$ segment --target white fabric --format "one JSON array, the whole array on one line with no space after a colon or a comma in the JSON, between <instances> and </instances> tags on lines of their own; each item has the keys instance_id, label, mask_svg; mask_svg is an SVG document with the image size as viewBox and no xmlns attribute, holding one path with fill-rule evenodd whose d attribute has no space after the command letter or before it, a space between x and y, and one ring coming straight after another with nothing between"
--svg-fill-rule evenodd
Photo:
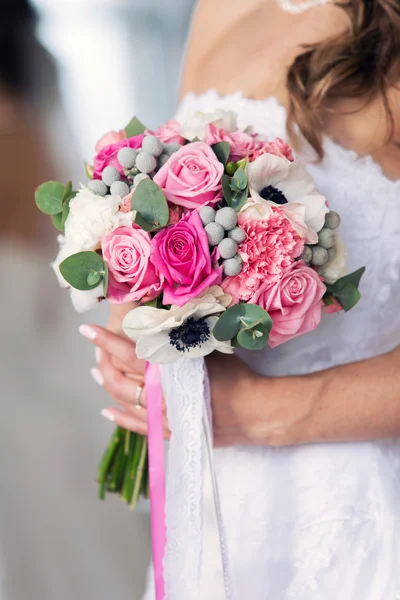
<instances>
[{"instance_id":1,"label":"white fabric","mask_svg":"<svg viewBox=\"0 0 400 600\"><path fill-rule=\"evenodd\" d=\"M214 455L226 534L234 600L394 600L400 598L400 442L395 440L355 443L320 444L276 449L265 447L238 447L214 451ZM367 271L361 287L363 298L358 307L348 314L326 315L318 330L279 347L254 353L241 352L240 356L256 371L267 376L281 376L307 373L379 355L396 347L400 341L399 283L400 261L400 182L390 182L370 157L361 158L326 139L326 156L322 164L309 164L309 170L321 191L343 218L342 234L348 249L350 270L366 264ZM240 93L222 97L211 91L199 97L188 95L180 107L178 118L183 119L188 110L213 111L219 108L237 111L239 127L253 125L256 131L269 137L286 137L286 116L284 108L274 99L255 101L244 98ZM204 487L203 562L200 600L222 600L221 589L214 584L220 578L221 565L218 531L213 520L208 518L213 503L211 491ZM191 373L180 372L179 385L191 390ZM168 566L167 579L178 575L181 565ZM187 550L189 541L181 540L180 553ZM171 390L176 383L171 370L168 386ZM146 600L153 598L150 588Z\"/></svg>"}]
</instances>

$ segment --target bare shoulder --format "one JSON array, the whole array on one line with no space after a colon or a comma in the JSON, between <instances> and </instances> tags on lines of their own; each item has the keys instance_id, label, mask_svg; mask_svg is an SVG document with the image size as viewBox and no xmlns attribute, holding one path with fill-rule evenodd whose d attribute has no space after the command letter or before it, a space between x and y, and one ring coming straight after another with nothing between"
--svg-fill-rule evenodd
<instances>
[{"instance_id":1,"label":"bare shoulder","mask_svg":"<svg viewBox=\"0 0 400 600\"><path fill-rule=\"evenodd\" d=\"M329 4L300 15L294 15L283 12L275 0L199 0L193 17L181 89L181 94L191 91L197 94L214 87L222 94L240 90L249 97L261 98L272 94L283 98L287 68L305 44L324 40L348 26L347 19L342 10Z\"/></svg>"}]
</instances>

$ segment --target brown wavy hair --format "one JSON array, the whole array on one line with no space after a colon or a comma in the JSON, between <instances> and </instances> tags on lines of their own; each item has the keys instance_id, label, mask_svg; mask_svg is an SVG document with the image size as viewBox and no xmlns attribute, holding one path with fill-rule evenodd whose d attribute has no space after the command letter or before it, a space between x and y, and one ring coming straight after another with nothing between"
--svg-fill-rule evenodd
<instances>
[{"instance_id":1,"label":"brown wavy hair","mask_svg":"<svg viewBox=\"0 0 400 600\"><path fill-rule=\"evenodd\" d=\"M398 82L400 74L400 0L350 0L337 4L348 14L351 25L350 29L322 43L306 46L303 53L297 57L288 72L287 83L290 98L288 128L292 139L296 140L297 125L304 137L316 151L320 159L323 157L323 128L321 122L321 116L325 110L331 110L336 100L347 98L360 99L365 105L378 97L382 97L388 121L388 136L393 135L394 121L388 98L388 90Z\"/></svg>"}]
</instances>

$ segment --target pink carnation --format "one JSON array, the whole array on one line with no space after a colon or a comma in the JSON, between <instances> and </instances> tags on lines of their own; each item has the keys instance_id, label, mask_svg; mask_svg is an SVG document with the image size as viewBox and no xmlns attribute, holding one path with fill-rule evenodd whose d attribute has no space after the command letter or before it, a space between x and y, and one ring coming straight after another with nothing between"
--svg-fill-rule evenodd
<instances>
[{"instance_id":1,"label":"pink carnation","mask_svg":"<svg viewBox=\"0 0 400 600\"><path fill-rule=\"evenodd\" d=\"M103 135L97 143L95 147L96 153L99 153L103 148L107 146L112 145L126 138L126 134L124 130L121 130L117 132L113 131L110 131Z\"/></svg>"},{"instance_id":2,"label":"pink carnation","mask_svg":"<svg viewBox=\"0 0 400 600\"><path fill-rule=\"evenodd\" d=\"M102 243L103 257L108 266L109 272L109 282L107 296L110 302L116 304L142 300L149 301L160 295L163 278L150 261L151 235L134 224L131 227L119 227L103 238Z\"/></svg>"},{"instance_id":3,"label":"pink carnation","mask_svg":"<svg viewBox=\"0 0 400 600\"><path fill-rule=\"evenodd\" d=\"M264 308L271 316L273 323L269 338L269 346L275 347L293 338L311 331L317 328L321 319L323 304L323 298L326 288L317 272L310 268L301 260L291 265L277 282L271 285L267 282L263 283L250 301Z\"/></svg>"},{"instance_id":4,"label":"pink carnation","mask_svg":"<svg viewBox=\"0 0 400 600\"><path fill-rule=\"evenodd\" d=\"M248 212L239 213L238 218L239 225L246 233L246 239L239 247L238 251L243 261L243 267L241 273L233 277L227 277L222 284L223 289L231 295L235 304L242 300L249 302L262 284L272 285L280 279L282 275L293 263L295 258L301 255L304 248L304 241L286 216L281 207L271 207L273 213L264 219L254 220L250 218Z\"/></svg>"},{"instance_id":5,"label":"pink carnation","mask_svg":"<svg viewBox=\"0 0 400 600\"><path fill-rule=\"evenodd\" d=\"M281 138L277 138L272 142L268 142L261 148L252 153L249 157L250 161L253 162L260 156L264 154L272 154L277 156L281 158L285 158L292 162L294 161L294 157L292 149L288 143Z\"/></svg>"},{"instance_id":6,"label":"pink carnation","mask_svg":"<svg viewBox=\"0 0 400 600\"><path fill-rule=\"evenodd\" d=\"M217 128L214 125L210 124L207 126L206 143L212 145L216 143L224 141L229 143L231 148L229 159L230 160L235 162L244 158L250 154L262 148L264 143L249 135L242 131L236 130L238 131L229 132L223 129Z\"/></svg>"},{"instance_id":7,"label":"pink carnation","mask_svg":"<svg viewBox=\"0 0 400 600\"><path fill-rule=\"evenodd\" d=\"M117 160L118 151L124 147L129 147L133 149L137 149L141 147L144 135L141 134L130 138L125 138L106 146L102 147L102 148L95 158L94 163L93 179L101 179L102 172L106 166L112 166L116 168L122 176L124 174L124 170Z\"/></svg>"},{"instance_id":8,"label":"pink carnation","mask_svg":"<svg viewBox=\"0 0 400 600\"><path fill-rule=\"evenodd\" d=\"M208 144L201 142L193 142L182 147L172 155L162 168L154 175L154 180L163 191L168 201L176 205L191 209L199 208L204 205L217 203L222 198L222 176L224 172L224 167Z\"/></svg>"},{"instance_id":9,"label":"pink carnation","mask_svg":"<svg viewBox=\"0 0 400 600\"><path fill-rule=\"evenodd\" d=\"M164 125L160 126L157 130L153 131L147 130L145 132L146 135L155 135L161 142L168 143L176 142L182 145L186 142L185 138L180 134L180 130L181 126L179 122L175 120L168 120Z\"/></svg>"},{"instance_id":10,"label":"pink carnation","mask_svg":"<svg viewBox=\"0 0 400 600\"><path fill-rule=\"evenodd\" d=\"M188 213L176 224L160 231L153 238L151 248L151 260L157 269L165 278L163 303L182 306L190 300L198 296L210 286L221 283L222 273L222 267L215 268L210 254L207 236L200 219L198 211L193 211Z\"/></svg>"}]
</instances>

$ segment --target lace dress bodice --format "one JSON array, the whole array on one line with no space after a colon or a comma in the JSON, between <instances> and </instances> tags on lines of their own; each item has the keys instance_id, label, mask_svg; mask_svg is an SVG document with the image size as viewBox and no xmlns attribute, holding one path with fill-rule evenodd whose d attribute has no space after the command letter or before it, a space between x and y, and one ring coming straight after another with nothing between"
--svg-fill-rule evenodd
<instances>
[{"instance_id":1,"label":"lace dress bodice","mask_svg":"<svg viewBox=\"0 0 400 600\"><path fill-rule=\"evenodd\" d=\"M233 600L400 600L400 442L395 440L369 442L313 444L288 448L237 447L213 451L226 538ZM258 373L273 376L308 373L341 364L365 359L391 350L400 343L400 314L398 307L400 296L400 182L389 181L370 157L360 158L326 138L324 160L319 165L304 157L319 189L342 217L341 235L348 249L348 267L350 271L365 264L367 270L362 282L362 301L348 314L325 315L319 329L274 349L239 354ZM182 122L189 111L213 112L218 108L237 112L239 127L253 126L255 131L270 138L286 137L286 111L274 98L258 101L247 99L239 93L221 97L213 90L199 96L188 94L179 107L177 118ZM220 551L211 495L204 484L202 573L200 590L187 600L222 600ZM189 406L191 383L182 369L179 378L171 376L170 389L187 387L187 401ZM182 466L182 486L194 474L188 459ZM174 539L176 549L185 544L185 539ZM154 598L150 587L145 600Z\"/></svg>"}]
</instances>

